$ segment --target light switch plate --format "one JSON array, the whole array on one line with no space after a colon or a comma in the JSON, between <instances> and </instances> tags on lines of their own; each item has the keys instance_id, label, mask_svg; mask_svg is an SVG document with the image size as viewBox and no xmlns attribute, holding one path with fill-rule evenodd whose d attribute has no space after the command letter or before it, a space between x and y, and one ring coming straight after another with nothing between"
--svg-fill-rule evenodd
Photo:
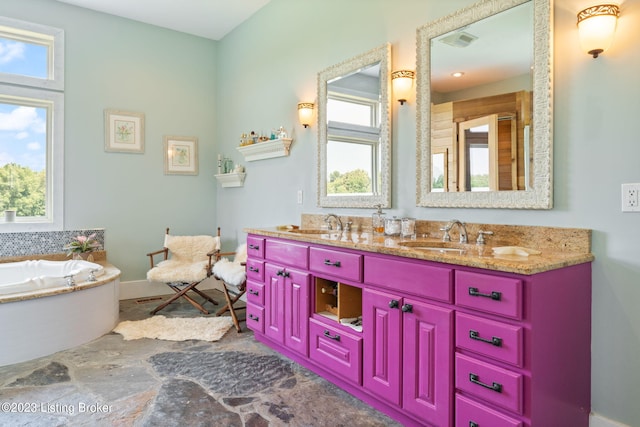
<instances>
[{"instance_id":1,"label":"light switch plate","mask_svg":"<svg viewBox=\"0 0 640 427\"><path fill-rule=\"evenodd\" d=\"M640 189L640 183L631 183L627 184L622 184L622 212L640 212L640 195L639 197Z\"/></svg>"}]
</instances>

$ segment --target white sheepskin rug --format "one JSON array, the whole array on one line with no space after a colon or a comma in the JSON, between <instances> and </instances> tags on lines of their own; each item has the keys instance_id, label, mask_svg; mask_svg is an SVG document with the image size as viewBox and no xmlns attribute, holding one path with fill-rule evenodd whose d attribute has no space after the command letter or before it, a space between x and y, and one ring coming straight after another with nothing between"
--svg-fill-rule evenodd
<instances>
[{"instance_id":1,"label":"white sheepskin rug","mask_svg":"<svg viewBox=\"0 0 640 427\"><path fill-rule=\"evenodd\" d=\"M231 317L206 317L184 318L168 318L161 315L157 315L146 319L138 321L125 321L121 322L115 327L113 331L122 335L124 340L132 340L144 338L158 339L172 341L199 340L206 341L217 341L230 329L233 323Z\"/></svg>"}]
</instances>

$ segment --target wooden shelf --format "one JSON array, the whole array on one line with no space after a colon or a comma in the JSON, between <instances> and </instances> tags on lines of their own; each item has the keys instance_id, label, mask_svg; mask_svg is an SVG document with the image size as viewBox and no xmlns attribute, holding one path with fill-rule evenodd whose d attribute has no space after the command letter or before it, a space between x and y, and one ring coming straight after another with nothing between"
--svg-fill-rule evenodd
<instances>
[{"instance_id":1,"label":"wooden shelf","mask_svg":"<svg viewBox=\"0 0 640 427\"><path fill-rule=\"evenodd\" d=\"M282 139L271 140L238 147L237 148L244 156L246 161L253 161L279 157L288 156L292 142L292 138L284 138Z\"/></svg>"},{"instance_id":2,"label":"wooden shelf","mask_svg":"<svg viewBox=\"0 0 640 427\"><path fill-rule=\"evenodd\" d=\"M234 187L242 187L247 173L243 173L231 172L233 173L220 174L214 175L223 188Z\"/></svg>"}]
</instances>

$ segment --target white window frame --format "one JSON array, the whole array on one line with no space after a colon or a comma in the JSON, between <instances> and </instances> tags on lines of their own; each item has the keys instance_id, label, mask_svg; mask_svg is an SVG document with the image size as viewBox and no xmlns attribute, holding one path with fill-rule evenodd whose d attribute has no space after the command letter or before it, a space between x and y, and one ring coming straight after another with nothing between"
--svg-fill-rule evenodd
<instances>
[{"instance_id":1,"label":"white window frame","mask_svg":"<svg viewBox=\"0 0 640 427\"><path fill-rule=\"evenodd\" d=\"M39 218L16 218L16 222L4 223L4 215L0 215L0 233L28 231L63 231L64 221L63 214L64 190L64 31L59 29L0 16L0 37L48 46L48 75L47 79L3 73L0 72L0 102L20 103L22 101L29 105L48 105L47 115L46 204L46 216Z\"/></svg>"}]
</instances>

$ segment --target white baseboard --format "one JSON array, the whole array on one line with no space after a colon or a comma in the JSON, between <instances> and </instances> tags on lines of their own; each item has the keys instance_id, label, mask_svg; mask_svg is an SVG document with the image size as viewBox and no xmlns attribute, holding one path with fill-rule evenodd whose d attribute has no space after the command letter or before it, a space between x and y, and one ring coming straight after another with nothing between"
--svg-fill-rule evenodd
<instances>
[{"instance_id":1,"label":"white baseboard","mask_svg":"<svg viewBox=\"0 0 640 427\"><path fill-rule=\"evenodd\" d=\"M146 280L138 280L136 281L120 282L120 290L119 299L122 300L144 298L162 295L167 295L173 293L166 284L158 282L150 282ZM221 289L221 285L219 285L218 281L212 278L208 278L198 286L198 290Z\"/></svg>"},{"instance_id":2,"label":"white baseboard","mask_svg":"<svg viewBox=\"0 0 640 427\"><path fill-rule=\"evenodd\" d=\"M630 427L628 425L614 421L597 414L591 412L589 423L589 427Z\"/></svg>"}]
</instances>

